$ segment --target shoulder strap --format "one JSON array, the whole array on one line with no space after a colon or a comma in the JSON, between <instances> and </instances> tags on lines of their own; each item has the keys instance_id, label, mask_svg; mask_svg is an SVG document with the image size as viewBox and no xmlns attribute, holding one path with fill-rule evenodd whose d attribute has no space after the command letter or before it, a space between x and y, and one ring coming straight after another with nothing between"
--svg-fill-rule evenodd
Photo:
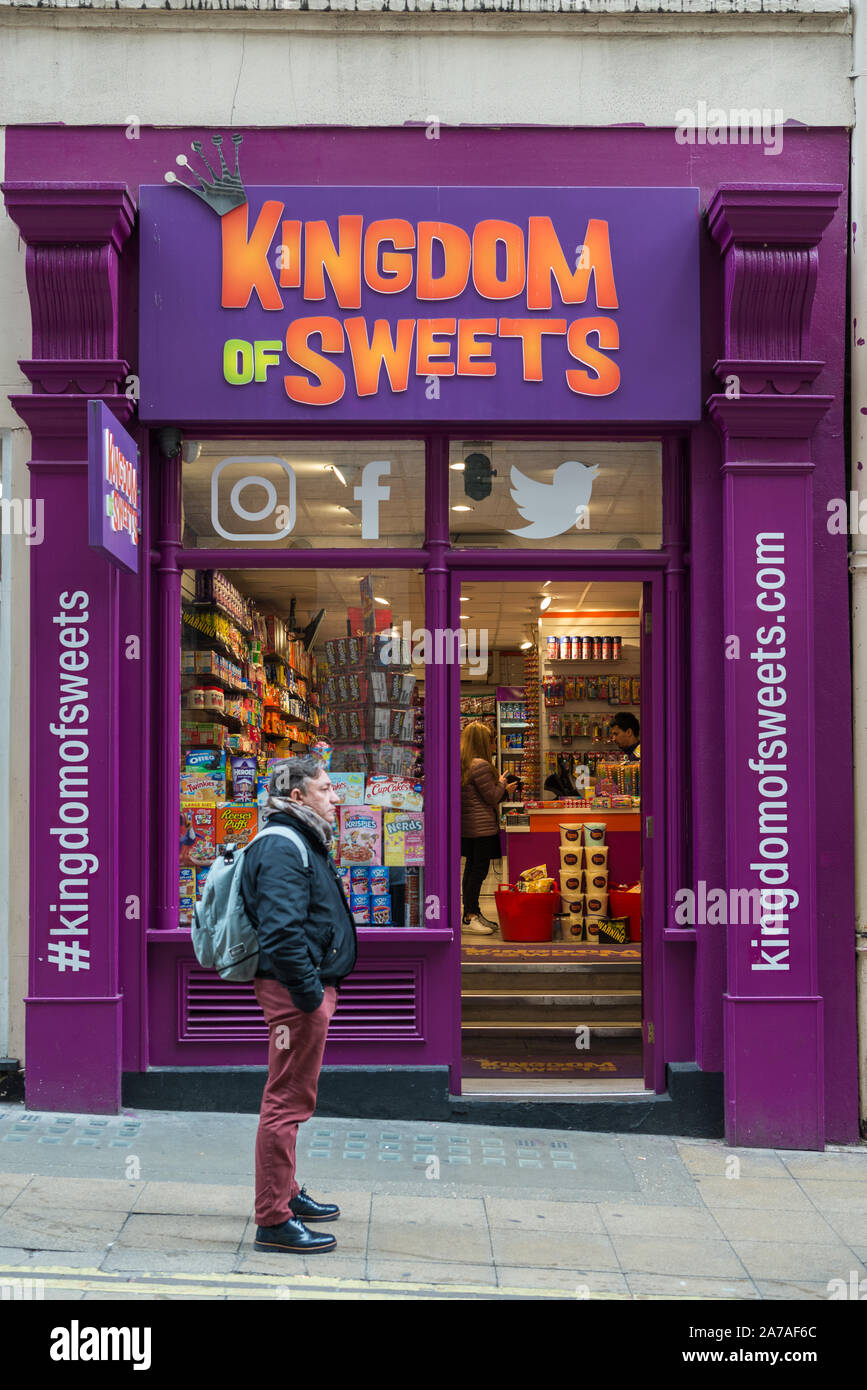
<instances>
[{"instance_id":1,"label":"shoulder strap","mask_svg":"<svg viewBox=\"0 0 867 1390\"><path fill-rule=\"evenodd\" d=\"M309 859L308 848L303 838L294 830L284 826L267 826L254 838L261 838L267 835L278 835L292 840L299 850L305 868L309 868Z\"/></svg>"}]
</instances>

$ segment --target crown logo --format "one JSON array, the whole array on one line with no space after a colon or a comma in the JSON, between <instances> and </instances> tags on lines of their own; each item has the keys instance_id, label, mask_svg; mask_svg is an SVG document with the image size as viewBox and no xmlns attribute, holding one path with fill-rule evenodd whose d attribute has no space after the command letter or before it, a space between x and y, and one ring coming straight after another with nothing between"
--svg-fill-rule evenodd
<instances>
[{"instance_id":1,"label":"crown logo","mask_svg":"<svg viewBox=\"0 0 867 1390\"><path fill-rule=\"evenodd\" d=\"M194 178L198 179L201 187L197 188L181 179L172 171L166 172L164 179L170 184L174 183L196 195L221 217L248 201L242 182L239 169L239 147L243 139L241 134L236 133L231 136L235 149L235 163L234 172L229 172L222 149L223 135L213 135L211 139L219 154L220 172L214 170L203 153L202 141L192 141L191 147L207 170L209 178L198 172L189 162L186 155L181 154L175 159L178 165L188 169Z\"/></svg>"}]
</instances>

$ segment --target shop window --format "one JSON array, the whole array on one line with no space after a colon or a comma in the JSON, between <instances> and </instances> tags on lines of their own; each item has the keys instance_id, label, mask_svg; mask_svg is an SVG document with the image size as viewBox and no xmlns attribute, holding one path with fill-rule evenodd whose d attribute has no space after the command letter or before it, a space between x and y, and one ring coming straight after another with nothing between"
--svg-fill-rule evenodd
<instances>
[{"instance_id":1,"label":"shop window","mask_svg":"<svg viewBox=\"0 0 867 1390\"><path fill-rule=\"evenodd\" d=\"M658 442L460 441L451 443L449 523L453 544L469 547L584 549L657 549L662 543L661 447Z\"/></svg>"},{"instance_id":2,"label":"shop window","mask_svg":"<svg viewBox=\"0 0 867 1390\"><path fill-rule=\"evenodd\" d=\"M332 849L358 926L421 926L425 848L422 672L411 668L412 647L403 637L424 623L424 583L420 572L387 570L382 574L303 570L185 571L182 586L180 829L180 922L188 926L208 870L224 843L247 844L265 824L268 775L276 762L314 752L323 757L341 801Z\"/></svg>"},{"instance_id":3,"label":"shop window","mask_svg":"<svg viewBox=\"0 0 867 1390\"><path fill-rule=\"evenodd\" d=\"M237 548L345 548L381 545L415 547L423 545L425 481L423 441L326 442L241 440L190 442L183 444L183 541L186 549Z\"/></svg>"}]
</instances>

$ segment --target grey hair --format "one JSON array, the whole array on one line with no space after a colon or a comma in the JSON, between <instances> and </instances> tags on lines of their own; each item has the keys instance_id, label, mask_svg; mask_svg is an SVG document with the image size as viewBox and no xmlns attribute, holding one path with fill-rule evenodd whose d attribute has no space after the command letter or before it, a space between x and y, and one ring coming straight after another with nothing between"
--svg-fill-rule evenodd
<instances>
[{"instance_id":1,"label":"grey hair","mask_svg":"<svg viewBox=\"0 0 867 1390\"><path fill-rule=\"evenodd\" d=\"M316 756L309 755L285 759L272 768L267 789L269 805L277 801L289 799L292 790L297 788L302 794L306 793L308 783L326 768L323 760Z\"/></svg>"}]
</instances>

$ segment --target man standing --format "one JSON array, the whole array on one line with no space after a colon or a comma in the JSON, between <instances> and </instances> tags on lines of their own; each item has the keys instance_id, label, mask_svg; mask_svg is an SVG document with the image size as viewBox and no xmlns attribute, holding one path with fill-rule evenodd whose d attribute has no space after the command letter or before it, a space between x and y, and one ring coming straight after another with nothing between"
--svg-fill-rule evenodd
<instances>
[{"instance_id":1,"label":"man standing","mask_svg":"<svg viewBox=\"0 0 867 1390\"><path fill-rule=\"evenodd\" d=\"M309 1230L305 1223L334 1220L340 1215L337 1205L319 1203L298 1186L294 1169L298 1125L312 1116L329 1023L336 1006L339 987L357 961L357 938L353 918L330 850L338 798L321 759L301 756L276 765L268 781L267 826L292 829L302 841L306 852L288 835L256 837L244 852L240 892L259 939L260 957L254 988L269 1027L269 1064L255 1149L255 1184L256 1250L310 1253L335 1248L335 1237Z\"/></svg>"},{"instance_id":2,"label":"man standing","mask_svg":"<svg viewBox=\"0 0 867 1390\"><path fill-rule=\"evenodd\" d=\"M625 761L640 761L641 757L640 748L640 727L638 719L630 713L619 713L612 718L609 732L609 736L623 754Z\"/></svg>"}]
</instances>

